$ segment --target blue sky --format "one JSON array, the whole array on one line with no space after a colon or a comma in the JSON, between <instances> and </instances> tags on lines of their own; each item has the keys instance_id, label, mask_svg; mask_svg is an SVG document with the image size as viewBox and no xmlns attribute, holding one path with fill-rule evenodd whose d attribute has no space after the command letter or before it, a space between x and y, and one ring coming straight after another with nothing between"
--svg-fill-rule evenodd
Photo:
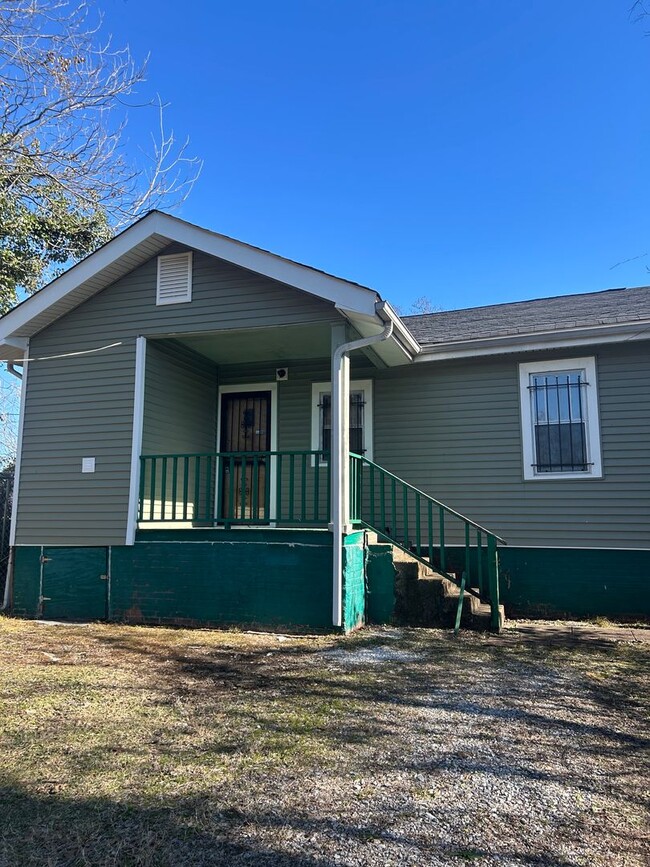
<instances>
[{"instance_id":1,"label":"blue sky","mask_svg":"<svg viewBox=\"0 0 650 867\"><path fill-rule=\"evenodd\" d=\"M118 44L129 43L136 58L151 54L144 96L158 92L171 103L167 118L178 134L189 134L194 152L205 160L203 174L179 214L188 220L368 285L403 307L422 294L443 309L650 283L650 87L650 26L630 22L631 0L488 0L375 0L204 2L161 3L150 0L102 0L106 27ZM157 118L143 109L131 114L129 147L136 148Z\"/></svg>"}]
</instances>

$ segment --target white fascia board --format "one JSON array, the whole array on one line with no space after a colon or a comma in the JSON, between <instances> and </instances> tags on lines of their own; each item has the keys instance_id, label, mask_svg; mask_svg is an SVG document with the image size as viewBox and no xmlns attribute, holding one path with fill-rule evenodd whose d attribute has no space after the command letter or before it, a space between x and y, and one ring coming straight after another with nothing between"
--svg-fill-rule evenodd
<instances>
[{"instance_id":1,"label":"white fascia board","mask_svg":"<svg viewBox=\"0 0 650 867\"><path fill-rule=\"evenodd\" d=\"M121 256L127 253L134 247L156 232L155 225L155 218L160 215L153 213L145 217L104 245L33 295L0 319L0 343L7 342L7 338L33 318L46 311L50 306L63 299L66 295L110 265Z\"/></svg>"},{"instance_id":2,"label":"white fascia board","mask_svg":"<svg viewBox=\"0 0 650 867\"><path fill-rule=\"evenodd\" d=\"M415 362L429 362L522 352L537 351L640 340L650 340L650 322L641 320L633 323L618 323L613 325L538 333L453 342L423 347L421 354L415 358Z\"/></svg>"},{"instance_id":3,"label":"white fascia board","mask_svg":"<svg viewBox=\"0 0 650 867\"><path fill-rule=\"evenodd\" d=\"M70 293L151 236L156 235L206 253L331 302L340 307L373 316L379 297L375 291L343 280L227 237L212 232L163 213L154 211L144 217L39 291L0 319L0 343Z\"/></svg>"},{"instance_id":4,"label":"white fascia board","mask_svg":"<svg viewBox=\"0 0 650 867\"><path fill-rule=\"evenodd\" d=\"M352 283L241 242L196 226L166 214L156 213L161 223L156 231L172 240L280 282L332 302L337 306L346 307L361 313L373 314L378 295L375 291Z\"/></svg>"}]
</instances>

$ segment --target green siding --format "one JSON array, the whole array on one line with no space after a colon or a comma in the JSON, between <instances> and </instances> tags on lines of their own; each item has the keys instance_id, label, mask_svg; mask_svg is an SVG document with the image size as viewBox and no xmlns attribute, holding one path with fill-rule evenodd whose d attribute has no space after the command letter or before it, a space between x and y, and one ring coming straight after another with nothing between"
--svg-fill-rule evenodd
<instances>
[{"instance_id":1,"label":"green siding","mask_svg":"<svg viewBox=\"0 0 650 867\"><path fill-rule=\"evenodd\" d=\"M375 387L375 462L505 538L511 545L557 547L650 548L650 360L649 343L637 343L513 355L431 364L417 363L409 367L377 372ZM518 362L585 355L595 355L597 363L603 464L605 474L603 479L523 481Z\"/></svg>"},{"instance_id":2,"label":"green siding","mask_svg":"<svg viewBox=\"0 0 650 867\"><path fill-rule=\"evenodd\" d=\"M217 367L202 357L171 341L150 342L147 347L142 453L147 454L206 452L214 450L216 437L216 407Z\"/></svg>"},{"instance_id":3,"label":"green siding","mask_svg":"<svg viewBox=\"0 0 650 867\"><path fill-rule=\"evenodd\" d=\"M200 253L195 253L193 271L193 302L159 307L155 305L156 257L53 323L30 340L30 357L37 358L119 344L96 354L30 362L27 382L21 475L18 498L17 543L24 544L106 545L125 542L131 453L136 336L156 336L319 322L341 321L332 304ZM80 469L83 456L96 456L96 473L82 475Z\"/></svg>"},{"instance_id":4,"label":"green siding","mask_svg":"<svg viewBox=\"0 0 650 867\"><path fill-rule=\"evenodd\" d=\"M360 532L351 534L345 537L343 547L343 627L345 632L351 631L365 624L366 591L365 586L365 558L364 533Z\"/></svg>"}]
</instances>

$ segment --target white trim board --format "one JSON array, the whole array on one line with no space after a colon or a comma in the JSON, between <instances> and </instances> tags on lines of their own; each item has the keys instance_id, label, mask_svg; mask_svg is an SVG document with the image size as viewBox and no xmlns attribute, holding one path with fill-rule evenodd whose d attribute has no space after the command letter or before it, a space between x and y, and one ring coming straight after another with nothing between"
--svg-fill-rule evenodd
<instances>
[{"instance_id":1,"label":"white trim board","mask_svg":"<svg viewBox=\"0 0 650 867\"><path fill-rule=\"evenodd\" d=\"M146 356L146 338L139 335L136 339L135 360L135 375L133 413L132 444L129 495L129 501L125 544L129 546L134 545L137 525L139 498L139 484L141 468L140 460L142 448L144 411Z\"/></svg>"},{"instance_id":2,"label":"white trim board","mask_svg":"<svg viewBox=\"0 0 650 867\"><path fill-rule=\"evenodd\" d=\"M373 379L351 380L349 386L350 392L363 390L366 404L364 415L364 441L365 455L369 460L373 460L374 448L374 429L373 424L374 414L373 391ZM319 395L322 391L332 393L331 381L312 383L311 400L311 451L318 451L320 447L320 424ZM311 457L311 466L315 466L315 456ZM326 462L319 462L319 467L327 466Z\"/></svg>"},{"instance_id":3,"label":"white trim board","mask_svg":"<svg viewBox=\"0 0 650 867\"><path fill-rule=\"evenodd\" d=\"M266 383L253 383L219 386L217 390L217 409L216 452L220 452L221 432L221 398L223 394L243 392L266 391L271 392L271 426L270 451L278 451L278 393L277 382ZM269 521L275 521L277 472L276 460L272 458L269 477ZM219 514L218 494L219 485L215 483L215 492L214 515ZM219 473L221 469L217 460L216 472Z\"/></svg>"}]
</instances>

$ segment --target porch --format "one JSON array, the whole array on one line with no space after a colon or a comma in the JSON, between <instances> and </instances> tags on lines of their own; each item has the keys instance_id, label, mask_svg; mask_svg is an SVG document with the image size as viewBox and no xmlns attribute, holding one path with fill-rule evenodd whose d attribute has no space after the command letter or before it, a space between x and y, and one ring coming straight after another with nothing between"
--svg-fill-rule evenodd
<instances>
[{"instance_id":1,"label":"porch","mask_svg":"<svg viewBox=\"0 0 650 867\"><path fill-rule=\"evenodd\" d=\"M498 537L415 486L374 462L373 404L383 362L367 344L388 334L351 341L348 327L333 324L255 330L234 335L220 332L178 339L167 336L146 341L142 391L142 446L137 457L133 540L141 545L150 542L208 542L225 552L224 543L245 545L255 532L260 571L276 566L262 556L261 539L272 545L279 531L322 532L328 537L330 565L331 624L349 629L364 621L367 589L367 531L371 531L381 543L406 552L427 569L460 587L459 613L465 594L491 602L493 629L499 624L497 547ZM305 357L292 359L285 353L287 345ZM256 571L247 551L247 571ZM285 533L282 545L291 545Z\"/></svg>"}]
</instances>

